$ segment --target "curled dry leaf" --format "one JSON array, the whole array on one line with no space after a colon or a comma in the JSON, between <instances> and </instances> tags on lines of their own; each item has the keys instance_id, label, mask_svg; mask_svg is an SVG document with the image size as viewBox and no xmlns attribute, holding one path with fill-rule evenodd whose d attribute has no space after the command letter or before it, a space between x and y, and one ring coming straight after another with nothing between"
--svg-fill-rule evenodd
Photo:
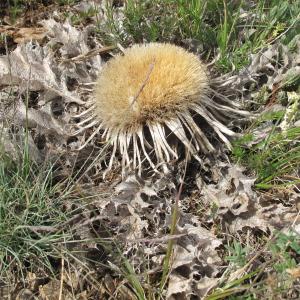
<instances>
[{"instance_id":1,"label":"curled dry leaf","mask_svg":"<svg viewBox=\"0 0 300 300\"><path fill-rule=\"evenodd\" d=\"M49 136L48 141L56 145L61 145L66 143L67 134L64 128L64 123L54 118L50 108L50 103L46 104L43 109L28 108L27 110L23 101L20 98L14 105L9 107L2 116L0 113L0 120L2 124L2 138L5 152L9 154L12 159L16 161L22 156L21 154L24 149L24 147L27 146L30 154L31 159L37 163L41 163L46 155L45 151L41 151L41 147L35 142L35 137L40 136ZM24 128L28 127L27 145L24 143L27 134ZM9 128L14 125L13 133ZM20 128L17 131L16 128Z\"/></svg>"},{"instance_id":2,"label":"curled dry leaf","mask_svg":"<svg viewBox=\"0 0 300 300\"><path fill-rule=\"evenodd\" d=\"M59 43L62 45L59 51L63 57L68 57L76 56L86 52L90 49L87 45L87 36L86 32L81 32L78 30L68 22L66 22L63 24L57 22L53 19L48 19L50 20L45 20L41 22L47 30L50 37L52 43Z\"/></svg>"},{"instance_id":3,"label":"curled dry leaf","mask_svg":"<svg viewBox=\"0 0 300 300\"><path fill-rule=\"evenodd\" d=\"M274 96L278 93L280 88L291 83L291 79L300 75L300 68L299 64L300 60L300 35L298 35L291 41L289 46L283 45L282 43L278 42L268 46L255 54L251 55L251 61L250 65L241 70L238 74L233 75L229 73L222 76L223 85L232 87L235 90L241 91L240 95L243 98L260 103L265 102L269 99L271 101Z\"/></svg>"},{"instance_id":4,"label":"curled dry leaf","mask_svg":"<svg viewBox=\"0 0 300 300\"><path fill-rule=\"evenodd\" d=\"M86 91L79 88L79 84L94 81L97 73L101 67L101 59L99 55L91 56L85 61L80 61L61 63L55 49L59 51L61 57L72 57L76 55L82 55L91 50L87 40L91 29L86 29L81 32L67 22L62 24L50 19L45 21L41 32L48 32L49 41L42 46L35 42L19 44L15 50L5 55L0 56L0 82L1 90L11 88L7 94L8 101L1 101L0 114L1 121L10 119L6 123L23 127L28 126L32 147L36 142L35 149L43 149L39 155L37 150L29 153L34 155L33 159L37 161L51 149L51 153L66 151L67 140L70 133L66 125L69 121L72 111L79 111L78 105L84 105L85 101L81 101L81 97L87 98ZM34 105L31 104L31 93L37 94L33 100ZM11 148L10 143L7 139L6 148ZM26 109L25 101L30 106ZM42 137L42 145L38 144ZM94 41L95 46L99 45Z\"/></svg>"},{"instance_id":5,"label":"curled dry leaf","mask_svg":"<svg viewBox=\"0 0 300 300\"><path fill-rule=\"evenodd\" d=\"M76 94L68 91L66 81L67 79L60 70L56 69L57 64L54 60L54 55L47 46L42 47L38 44L30 43L19 45L14 51L7 55L0 57L0 85L4 86L9 85L13 86L18 84L24 92L28 88L33 91L38 91L43 90L54 93L57 96L61 96L68 102L83 103Z\"/></svg>"},{"instance_id":6,"label":"curled dry leaf","mask_svg":"<svg viewBox=\"0 0 300 300\"><path fill-rule=\"evenodd\" d=\"M179 238L174 247L174 251L167 293L167 299L202 299L218 282L218 275L222 262L216 250L222 243L222 241L218 239L210 232L199 225L195 226L187 224L177 230L181 233L185 233L185 236Z\"/></svg>"},{"instance_id":7,"label":"curled dry leaf","mask_svg":"<svg viewBox=\"0 0 300 300\"><path fill-rule=\"evenodd\" d=\"M220 179L217 184L204 184L201 191L203 194L203 198L206 203L210 203L213 201L218 207L218 213L224 215L228 214L229 212L237 217L243 213L248 212L251 208L251 203L256 197L255 192L251 189L256 179L244 175L243 172L244 170L240 167L236 165L232 165L230 166L226 166L220 169L222 176L220 176Z\"/></svg>"},{"instance_id":8,"label":"curled dry leaf","mask_svg":"<svg viewBox=\"0 0 300 300\"><path fill-rule=\"evenodd\" d=\"M49 109L49 105L45 105L43 109L37 110L32 108L26 109L24 102L19 100L15 108L11 113L13 113L15 117L15 125L19 125L28 126L29 129L38 127L49 131L54 131L56 135L64 136L65 132L63 125L60 121L54 118Z\"/></svg>"},{"instance_id":9,"label":"curled dry leaf","mask_svg":"<svg viewBox=\"0 0 300 300\"><path fill-rule=\"evenodd\" d=\"M170 196L170 191L175 191L171 179L155 177L146 181L136 176L130 176L116 187L116 191L117 195L113 197L111 202L102 207L101 214L113 218L119 224L118 229L123 228L122 235L126 242L129 248L123 253L131 253L129 259L133 266L138 266L143 269L143 264L138 257L136 258L132 253L143 252L144 254L146 266L161 264L162 260L161 252L165 247L169 239L160 237L166 237L166 233L171 219L171 211L172 199L158 196L166 193ZM217 276L220 271L222 261L216 249L223 243L218 239L209 231L202 227L198 219L190 214L186 213L180 212L175 241L171 270L167 292L167 299L174 299L179 296L183 299L191 299L192 295L200 299L210 291L218 282ZM148 264L146 257L151 258ZM115 217L118 211L118 219ZM126 227L125 234L123 233Z\"/></svg>"},{"instance_id":10,"label":"curled dry leaf","mask_svg":"<svg viewBox=\"0 0 300 300\"><path fill-rule=\"evenodd\" d=\"M91 26L87 26L84 30L80 31L74 27L68 22L61 24L52 19L42 21L43 26L46 28L49 35L50 41L49 43L53 46L58 47L59 52L62 59L59 68L63 71L64 75L76 79L82 83L89 83L95 81L97 75L102 66L101 62L101 58L96 51L94 56L88 55L91 51L93 47L89 45L89 40L88 42L89 35L94 28ZM83 61L73 61L69 59L80 56L81 57L86 56L88 57ZM97 45L96 41L93 42Z\"/></svg>"},{"instance_id":11,"label":"curled dry leaf","mask_svg":"<svg viewBox=\"0 0 300 300\"><path fill-rule=\"evenodd\" d=\"M244 168L237 165L233 165L227 166L221 163L219 167L220 178L216 183L206 184L202 181L198 183L201 193L201 201L207 206L211 206L213 202L217 207L217 214L224 225L229 229L232 234L243 231L250 228L268 232L269 230L289 228L293 224L298 224L296 204L292 197L289 197L285 200L276 200L275 194L270 198L251 189L256 179L244 175ZM211 211L207 214L212 215Z\"/></svg>"},{"instance_id":12,"label":"curled dry leaf","mask_svg":"<svg viewBox=\"0 0 300 300\"><path fill-rule=\"evenodd\" d=\"M264 51L261 51L257 54L252 55L252 60L251 64L247 69L252 76L261 76L263 73L268 79L266 85L271 90L279 83L283 84L287 80L289 76L294 75L300 75L300 68L298 64L300 60L300 36L296 36L294 40L297 50L293 52L286 46L279 43L268 46Z\"/></svg>"}]
</instances>

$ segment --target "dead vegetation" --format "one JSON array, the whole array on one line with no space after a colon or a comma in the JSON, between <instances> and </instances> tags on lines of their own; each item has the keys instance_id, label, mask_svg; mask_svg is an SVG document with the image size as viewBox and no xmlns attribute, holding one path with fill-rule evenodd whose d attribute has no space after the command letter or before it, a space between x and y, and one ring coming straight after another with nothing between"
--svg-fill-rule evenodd
<instances>
[{"instance_id":1,"label":"dead vegetation","mask_svg":"<svg viewBox=\"0 0 300 300\"><path fill-rule=\"evenodd\" d=\"M97 135L84 150L77 151L91 136L93 129L86 129L73 137L73 129L82 119L72 117L84 111L92 93L98 73L106 62L122 45L104 45L93 20L103 17L100 4L97 16L86 26L65 20L60 5L53 4L53 15L43 21L44 15L38 22L38 32L42 37L36 36L35 27L22 31L22 25L1 24L0 89L1 152L0 172L0 299L234 299L299 299L300 226L299 221L299 56L300 47L297 35L289 47L277 40L251 56L250 64L241 70L219 75L212 84L219 84L223 94L240 99L249 111L255 112L255 117L250 125L236 122L231 125L242 137L234 143L232 155L221 146L217 157L202 156L202 162L182 160L172 165L172 171L167 175L155 174L144 176L131 173L122 180L120 166L117 161L103 179L107 161L104 154L109 148ZM79 3L75 3L71 11L78 9ZM86 2L81 1L82 8L87 6Z\"/></svg>"}]
</instances>

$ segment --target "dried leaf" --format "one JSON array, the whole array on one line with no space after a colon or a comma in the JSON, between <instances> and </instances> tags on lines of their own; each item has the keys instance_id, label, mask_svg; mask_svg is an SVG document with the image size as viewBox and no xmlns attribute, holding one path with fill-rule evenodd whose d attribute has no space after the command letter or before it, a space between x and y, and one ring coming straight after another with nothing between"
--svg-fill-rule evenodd
<instances>
[{"instance_id":1,"label":"dried leaf","mask_svg":"<svg viewBox=\"0 0 300 300\"><path fill-rule=\"evenodd\" d=\"M205 202L215 202L219 209L217 213L224 215L229 212L236 216L240 215L250 210L251 203L256 196L254 190L253 192L251 188L255 181L255 178L250 178L244 175L241 167L233 165L223 171L223 175L217 184L203 185L202 190L203 196Z\"/></svg>"},{"instance_id":2,"label":"dried leaf","mask_svg":"<svg viewBox=\"0 0 300 300\"><path fill-rule=\"evenodd\" d=\"M296 279L300 278L300 267L298 267L294 268L286 269L286 272L291 275L294 279Z\"/></svg>"},{"instance_id":3,"label":"dried leaf","mask_svg":"<svg viewBox=\"0 0 300 300\"><path fill-rule=\"evenodd\" d=\"M39 292L41 300L54 300L61 299L68 300L72 300L74 299L72 294L66 288L62 287L61 288L61 284L59 280L53 279L48 284L40 286L39 288ZM61 298L60 296L60 292L62 296Z\"/></svg>"},{"instance_id":4,"label":"dried leaf","mask_svg":"<svg viewBox=\"0 0 300 300\"><path fill-rule=\"evenodd\" d=\"M199 225L197 226L187 224L177 230L181 233L186 233L186 235L178 239L174 249L173 259L167 292L167 299L178 299L178 297L183 297L179 299L201 299L218 283L217 275L219 272L222 261L216 250L222 243L222 241L218 239L210 232Z\"/></svg>"},{"instance_id":5,"label":"dried leaf","mask_svg":"<svg viewBox=\"0 0 300 300\"><path fill-rule=\"evenodd\" d=\"M62 75L59 81L59 73L55 66L53 54L46 46L42 47L37 44L31 43L18 45L18 46L9 56L0 57L0 85L19 85L24 90L29 87L32 91L46 90L51 92L66 99L67 102L84 103L73 93L68 91L66 83L66 77Z\"/></svg>"},{"instance_id":6,"label":"dried leaf","mask_svg":"<svg viewBox=\"0 0 300 300\"><path fill-rule=\"evenodd\" d=\"M12 36L15 43L24 43L29 42L33 40L40 42L41 42L46 35L46 32L44 28L36 27L24 27L20 28L11 26L0 26L0 33L4 33Z\"/></svg>"}]
</instances>

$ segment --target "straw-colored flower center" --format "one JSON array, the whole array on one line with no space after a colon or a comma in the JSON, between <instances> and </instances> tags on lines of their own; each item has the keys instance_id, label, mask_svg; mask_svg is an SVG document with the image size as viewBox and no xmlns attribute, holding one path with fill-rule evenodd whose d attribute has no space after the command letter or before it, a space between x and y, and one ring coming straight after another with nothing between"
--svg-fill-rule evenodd
<instances>
[{"instance_id":1,"label":"straw-colored flower center","mask_svg":"<svg viewBox=\"0 0 300 300\"><path fill-rule=\"evenodd\" d=\"M109 127L127 127L139 123L145 123L151 121L162 121L167 118L176 117L176 112L186 110L191 103L199 101L199 97L204 93L207 86L207 77L205 67L197 57L181 48L173 45L152 43L147 45L137 45L125 51L124 55L120 55L110 60L103 69L99 77L96 88L95 95L96 112L99 118Z\"/></svg>"}]
</instances>

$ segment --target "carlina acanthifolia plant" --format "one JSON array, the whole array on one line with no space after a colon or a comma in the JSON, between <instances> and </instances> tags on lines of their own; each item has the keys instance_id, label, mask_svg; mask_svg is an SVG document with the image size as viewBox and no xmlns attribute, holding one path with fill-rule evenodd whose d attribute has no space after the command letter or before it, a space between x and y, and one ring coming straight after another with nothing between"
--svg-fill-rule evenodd
<instances>
[{"instance_id":1,"label":"carlina acanthifolia plant","mask_svg":"<svg viewBox=\"0 0 300 300\"><path fill-rule=\"evenodd\" d=\"M225 125L226 121L238 116L248 116L247 112L243 111L237 103L218 93L210 86L210 78L206 67L197 56L176 45L158 43L151 43L140 45L135 45L125 50L123 55L118 55L110 60L101 71L95 89L94 96L87 109L76 117L84 118L77 125L80 133L84 129L94 127L94 131L81 148L85 147L97 134L101 132L101 138L112 145L109 164L107 169L110 170L118 152L122 155L122 171L127 168L137 170L141 173L143 163L148 163L152 169L166 171L169 161L179 159L178 142L183 145L187 153L200 161L199 153L207 154L215 151L215 147L210 140L207 133L212 132L230 148L230 142L227 137L234 136L234 132ZM205 125L201 127L198 122L199 116Z\"/></svg>"}]
</instances>

